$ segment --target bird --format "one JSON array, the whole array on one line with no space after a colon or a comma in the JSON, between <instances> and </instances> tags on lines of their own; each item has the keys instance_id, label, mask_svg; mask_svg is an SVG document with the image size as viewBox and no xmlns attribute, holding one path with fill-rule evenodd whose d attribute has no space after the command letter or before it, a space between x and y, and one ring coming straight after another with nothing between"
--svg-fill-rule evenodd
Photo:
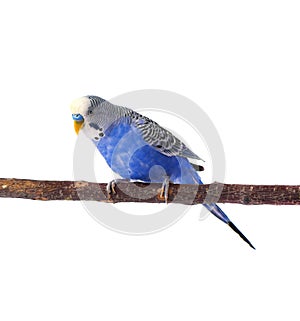
<instances>
[{"instance_id":1,"label":"bird","mask_svg":"<svg viewBox=\"0 0 300 321\"><path fill-rule=\"evenodd\" d=\"M168 201L168 193L169 183L180 184L203 184L198 172L203 170L202 166L193 163L189 159L200 160L202 159L189 149L180 139L151 119L127 107L116 105L102 98L92 95L88 95L73 100L70 107L74 124L74 128L77 135L81 130L93 142L113 172L117 173L123 180L138 181L148 183L162 183L160 196ZM209 203L204 205L213 215L226 224L244 240L251 248L256 249L253 245L235 225L217 204ZM107 184L108 193L115 193L115 186L117 179Z\"/></svg>"}]
</instances>

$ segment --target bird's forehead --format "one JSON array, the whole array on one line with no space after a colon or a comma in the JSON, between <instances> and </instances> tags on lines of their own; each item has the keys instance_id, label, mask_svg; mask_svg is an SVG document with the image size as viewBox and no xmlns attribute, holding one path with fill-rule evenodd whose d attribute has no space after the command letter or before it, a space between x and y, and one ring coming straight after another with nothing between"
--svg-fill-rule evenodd
<instances>
[{"instance_id":1,"label":"bird's forehead","mask_svg":"<svg viewBox=\"0 0 300 321\"><path fill-rule=\"evenodd\" d=\"M88 109L91 105L90 99L87 97L82 97L76 99L72 102L70 107L72 114L79 114L84 115L87 113Z\"/></svg>"}]
</instances>

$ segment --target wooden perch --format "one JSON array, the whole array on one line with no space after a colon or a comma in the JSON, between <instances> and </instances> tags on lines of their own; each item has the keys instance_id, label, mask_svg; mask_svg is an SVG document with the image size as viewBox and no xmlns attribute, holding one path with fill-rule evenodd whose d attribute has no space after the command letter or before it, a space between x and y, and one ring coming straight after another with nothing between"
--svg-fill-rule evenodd
<instances>
[{"instance_id":1,"label":"wooden perch","mask_svg":"<svg viewBox=\"0 0 300 321\"><path fill-rule=\"evenodd\" d=\"M106 189L106 183L94 183L82 181L53 181L39 180L17 179L8 179L0 178L0 197L5 198L18 198L47 201L54 200L71 200L73 201L80 200L106 202L133 202L162 203L165 201L158 196L162 184L151 184L127 182L119 182L115 188L116 192L108 200ZM279 205L300 205L300 185L252 185L230 184L213 183L205 185L182 185L170 184L169 197L169 203L194 204L217 202L218 203L234 203L248 205L260 205L264 204Z\"/></svg>"}]
</instances>

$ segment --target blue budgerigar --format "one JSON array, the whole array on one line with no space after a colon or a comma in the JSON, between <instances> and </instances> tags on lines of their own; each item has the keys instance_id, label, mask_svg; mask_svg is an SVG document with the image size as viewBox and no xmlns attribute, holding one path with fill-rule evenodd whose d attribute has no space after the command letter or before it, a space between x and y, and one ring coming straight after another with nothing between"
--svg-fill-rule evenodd
<instances>
[{"instance_id":1,"label":"blue budgerigar","mask_svg":"<svg viewBox=\"0 0 300 321\"><path fill-rule=\"evenodd\" d=\"M82 130L94 143L112 170L124 179L135 181L163 183L164 196L167 198L169 181L176 184L203 184L200 177L197 172L197 166L190 162L189 159L201 159L197 155L192 152L188 147L170 132L159 125L150 119L128 108L115 105L97 96L84 96L73 101L71 108L76 133ZM217 204L203 204L209 211L222 221L228 225L246 242L254 249L253 245L249 241L230 220Z\"/></svg>"}]
</instances>

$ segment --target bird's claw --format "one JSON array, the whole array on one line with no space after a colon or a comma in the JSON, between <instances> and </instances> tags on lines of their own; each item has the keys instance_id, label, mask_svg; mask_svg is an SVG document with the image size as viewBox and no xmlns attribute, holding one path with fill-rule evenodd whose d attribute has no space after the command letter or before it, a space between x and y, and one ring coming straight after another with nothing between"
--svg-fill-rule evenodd
<instances>
[{"instance_id":1,"label":"bird's claw","mask_svg":"<svg viewBox=\"0 0 300 321\"><path fill-rule=\"evenodd\" d=\"M165 177L164 182L163 180L162 186L160 190L160 195L159 193L158 198L165 201L165 203L168 203L169 193L169 187L170 181L169 177Z\"/></svg>"},{"instance_id":2,"label":"bird's claw","mask_svg":"<svg viewBox=\"0 0 300 321\"><path fill-rule=\"evenodd\" d=\"M113 195L117 194L116 189L115 189L118 183L123 182L128 182L128 180L126 179L115 179L113 180L108 183L107 182L106 188L108 199L111 200L112 196Z\"/></svg>"},{"instance_id":3,"label":"bird's claw","mask_svg":"<svg viewBox=\"0 0 300 321\"><path fill-rule=\"evenodd\" d=\"M106 188L108 199L111 199L112 194L116 194L116 189L115 191L116 183L117 180L114 180L110 181L108 184L107 182Z\"/></svg>"}]
</instances>

